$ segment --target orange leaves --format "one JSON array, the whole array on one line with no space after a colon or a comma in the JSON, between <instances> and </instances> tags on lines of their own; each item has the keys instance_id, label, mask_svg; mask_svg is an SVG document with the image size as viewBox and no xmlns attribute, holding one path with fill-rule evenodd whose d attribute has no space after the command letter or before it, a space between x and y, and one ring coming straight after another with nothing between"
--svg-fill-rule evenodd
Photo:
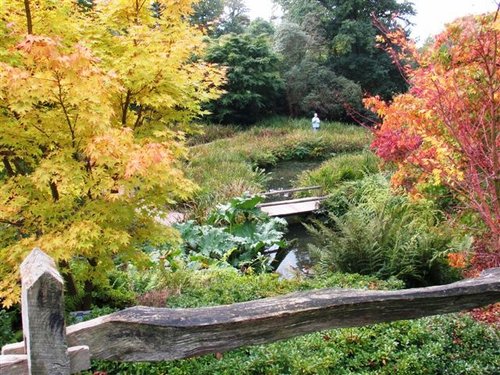
<instances>
[{"instance_id":1,"label":"orange leaves","mask_svg":"<svg viewBox=\"0 0 500 375\"><path fill-rule=\"evenodd\" d=\"M6 103L13 111L19 115L37 114L40 131L50 134L55 125L62 122L62 128L58 126L57 133L69 128L74 133L74 128L77 116L82 120L89 120L94 126L107 120L103 111L112 92L119 92L119 87L114 83L111 75L106 74L97 66L98 60L92 54L89 49L78 43L70 49L63 46L58 42L48 37L29 35L16 47L21 53L23 66L15 67L4 64L0 65L0 96L6 99ZM57 111L61 111L57 121L50 117L49 106L54 106ZM41 111L40 103L45 103L46 111ZM92 119L93 114L97 112L100 120ZM25 124L33 125L33 118ZM111 110L108 105L107 113L109 118ZM41 130L46 124L49 129ZM42 117L47 117L47 125ZM72 133L73 138L77 135Z\"/></svg>"},{"instance_id":2,"label":"orange leaves","mask_svg":"<svg viewBox=\"0 0 500 375\"><path fill-rule=\"evenodd\" d=\"M100 73L96 65L99 61L86 46L80 43L76 44L69 50L56 40L45 36L28 35L15 47L24 55L27 60L27 66L32 65L32 69L40 70L45 69L63 74L71 71L84 77L89 76L93 73Z\"/></svg>"},{"instance_id":3,"label":"orange leaves","mask_svg":"<svg viewBox=\"0 0 500 375\"><path fill-rule=\"evenodd\" d=\"M72 49L73 51L69 53L65 53L65 47L55 39L45 36L31 35L27 35L16 47L28 60L32 65L36 65L36 69L40 69L44 67L49 70L71 70L79 72L81 74L88 75L87 71L93 70L93 65L99 61L94 57L90 50L81 44L77 43Z\"/></svg>"},{"instance_id":4,"label":"orange leaves","mask_svg":"<svg viewBox=\"0 0 500 375\"><path fill-rule=\"evenodd\" d=\"M186 197L193 191L194 185L186 179L179 168L177 159L183 147L174 138L165 137L161 142L146 138L138 141L130 128L113 128L94 138L87 145L85 152L89 159L93 175L100 176L102 186L107 186L109 190L103 197L108 200L121 200L125 201L137 196L139 186L141 193L168 191L168 195L157 197L161 201L166 201L178 196Z\"/></svg>"},{"instance_id":5,"label":"orange leaves","mask_svg":"<svg viewBox=\"0 0 500 375\"><path fill-rule=\"evenodd\" d=\"M383 118L386 114L389 107L386 102L385 102L378 96L373 96L375 97L370 97L363 99L364 106L370 109L381 117Z\"/></svg>"},{"instance_id":6,"label":"orange leaves","mask_svg":"<svg viewBox=\"0 0 500 375\"><path fill-rule=\"evenodd\" d=\"M93 165L104 166L113 170L119 174L120 178L127 180L135 176L145 176L154 169L163 168L169 169L174 160L173 154L167 143L147 142L143 144L138 144L134 142L134 135L132 130L128 128L122 128L118 129L111 129L104 134L96 137L87 145L86 152L88 154Z\"/></svg>"},{"instance_id":7,"label":"orange leaves","mask_svg":"<svg viewBox=\"0 0 500 375\"><path fill-rule=\"evenodd\" d=\"M33 35L27 35L23 41L17 45L17 49L18 49L33 57L35 59L42 58L40 59L55 60L59 56L58 43L49 37Z\"/></svg>"},{"instance_id":8,"label":"orange leaves","mask_svg":"<svg viewBox=\"0 0 500 375\"><path fill-rule=\"evenodd\" d=\"M460 252L458 253L449 253L448 256L448 263L451 267L463 269L465 268L467 264L465 254Z\"/></svg>"},{"instance_id":9,"label":"orange leaves","mask_svg":"<svg viewBox=\"0 0 500 375\"><path fill-rule=\"evenodd\" d=\"M90 158L92 164L108 164L112 165L115 161L119 161L123 159L133 146L133 133L131 129L127 128L119 128L117 129L109 129L103 134L95 137L87 144L85 152Z\"/></svg>"},{"instance_id":10,"label":"orange leaves","mask_svg":"<svg viewBox=\"0 0 500 375\"><path fill-rule=\"evenodd\" d=\"M152 169L161 165L166 166L170 166L173 160L172 154L169 149L162 144L158 143L149 143L131 153L130 158L125 168L124 178L128 179L135 175L145 175Z\"/></svg>"},{"instance_id":11,"label":"orange leaves","mask_svg":"<svg viewBox=\"0 0 500 375\"><path fill-rule=\"evenodd\" d=\"M416 129L409 125L413 123L421 121L422 114L414 110L419 103L410 95L399 95L390 106L378 98L369 98L364 101L365 105L376 112L379 116L383 118L383 125L375 131L376 137L371 146L376 149L376 153L383 159L388 161L401 162L409 157L420 148L422 141L422 137Z\"/></svg>"},{"instance_id":12,"label":"orange leaves","mask_svg":"<svg viewBox=\"0 0 500 375\"><path fill-rule=\"evenodd\" d=\"M488 227L494 249L500 242L500 196L500 152L498 148L500 141L499 123L500 115L500 34L494 14L462 18L447 26L446 30L436 38L434 44L420 52L413 50L412 44L395 35L391 43L402 51L410 51L419 65L408 72L411 88L409 94L397 95L389 106L376 98L366 99L365 104L376 111L383 121L376 133L373 145L378 155L386 160L396 162L398 169L393 182L401 185L410 190L418 189L428 184L445 185L469 203L469 207L478 212ZM393 36L386 34L389 41Z\"/></svg>"}]
</instances>

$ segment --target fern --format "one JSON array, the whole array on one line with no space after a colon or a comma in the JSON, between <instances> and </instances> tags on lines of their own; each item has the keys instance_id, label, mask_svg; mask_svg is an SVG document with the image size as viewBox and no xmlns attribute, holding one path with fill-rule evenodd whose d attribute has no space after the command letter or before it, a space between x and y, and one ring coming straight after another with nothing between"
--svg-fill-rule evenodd
<instances>
[{"instance_id":1,"label":"fern","mask_svg":"<svg viewBox=\"0 0 500 375\"><path fill-rule=\"evenodd\" d=\"M387 178L381 175L373 175L359 181L344 184L331 198L324 207L329 211L328 220L321 222L317 220L307 227L316 240L309 248L312 259L317 262L317 268L319 272L337 271L370 275L385 279L394 276L404 281L407 286L419 286L447 282L456 277L445 262L445 255L454 247L455 241L451 232L440 219L442 215L429 201L412 202L408 197L394 194L390 191Z\"/></svg>"}]
</instances>

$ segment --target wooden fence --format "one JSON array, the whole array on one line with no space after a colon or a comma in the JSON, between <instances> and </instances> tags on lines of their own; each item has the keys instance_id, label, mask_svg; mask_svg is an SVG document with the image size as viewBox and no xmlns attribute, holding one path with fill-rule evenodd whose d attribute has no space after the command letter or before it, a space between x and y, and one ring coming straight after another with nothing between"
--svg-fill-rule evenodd
<instances>
[{"instance_id":1,"label":"wooden fence","mask_svg":"<svg viewBox=\"0 0 500 375\"><path fill-rule=\"evenodd\" d=\"M0 358L0 374L5 375L29 374L66 375L90 368L90 358L124 361L154 361L180 359L198 355L225 351L247 345L262 344L330 328L352 327L459 311L498 302L500 298L500 268L484 271L480 277L447 285L394 291L374 291L346 289L322 289L224 306L192 309L180 309L135 307L85 322L66 327L64 323L63 282L52 259L36 248L21 265L22 291L23 342L4 346Z\"/></svg>"}]
</instances>

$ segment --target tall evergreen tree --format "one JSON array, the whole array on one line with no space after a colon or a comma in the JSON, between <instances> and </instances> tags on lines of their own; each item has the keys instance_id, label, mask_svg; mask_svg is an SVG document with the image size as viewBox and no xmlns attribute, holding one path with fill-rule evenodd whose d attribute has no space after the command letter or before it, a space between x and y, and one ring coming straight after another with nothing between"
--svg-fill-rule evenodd
<instances>
[{"instance_id":1,"label":"tall evergreen tree","mask_svg":"<svg viewBox=\"0 0 500 375\"><path fill-rule=\"evenodd\" d=\"M240 34L244 32L250 23L250 18L248 14L249 10L243 0L224 0L224 11L221 22L218 27L217 32L218 35L233 33Z\"/></svg>"},{"instance_id":2,"label":"tall evergreen tree","mask_svg":"<svg viewBox=\"0 0 500 375\"><path fill-rule=\"evenodd\" d=\"M405 17L414 14L411 4L406 1L402 3L395 0L318 0L313 2L304 0L276 0L283 8L285 12L285 19L299 24L304 31L310 35L321 34L325 37L326 57L324 64L337 74L359 84L365 92L387 98L406 90L406 83L385 52L376 47L376 37L379 32L372 24L372 17L376 17L390 29L394 28L399 21L406 22Z\"/></svg>"},{"instance_id":3,"label":"tall evergreen tree","mask_svg":"<svg viewBox=\"0 0 500 375\"><path fill-rule=\"evenodd\" d=\"M224 12L224 8L225 0L200 0L199 2L193 5L193 12L190 18L191 24L195 25L204 29L207 34L210 35L214 34L222 20L222 16Z\"/></svg>"},{"instance_id":4,"label":"tall evergreen tree","mask_svg":"<svg viewBox=\"0 0 500 375\"><path fill-rule=\"evenodd\" d=\"M278 57L272 50L269 38L266 34L255 35L248 33L242 34L231 34L223 36L214 41L207 54L206 59L210 62L219 64L227 67L227 82L224 87L226 93L217 100L209 103L206 108L212 113L212 119L218 122L225 123L250 124L255 122L267 114L275 111L280 98L283 94L283 83L278 70Z\"/></svg>"}]
</instances>

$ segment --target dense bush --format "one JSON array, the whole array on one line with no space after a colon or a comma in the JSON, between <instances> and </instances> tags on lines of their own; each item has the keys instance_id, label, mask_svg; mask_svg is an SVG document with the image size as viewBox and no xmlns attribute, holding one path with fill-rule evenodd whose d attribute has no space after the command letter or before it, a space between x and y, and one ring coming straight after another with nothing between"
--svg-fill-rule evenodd
<instances>
[{"instance_id":1,"label":"dense bush","mask_svg":"<svg viewBox=\"0 0 500 375\"><path fill-rule=\"evenodd\" d=\"M209 306L249 301L255 299L271 297L293 292L322 288L335 288L378 289L400 289L403 285L399 280L393 279L383 281L370 276L364 276L353 274L342 274L338 273L326 275L315 278L293 279L288 280L280 279L278 274L274 273L255 275L243 274L231 269L213 269L191 274L190 284L179 293L166 300L169 307L184 307L182 308Z\"/></svg>"},{"instance_id":2,"label":"dense bush","mask_svg":"<svg viewBox=\"0 0 500 375\"><path fill-rule=\"evenodd\" d=\"M297 116L304 116L308 117L317 112L323 118L327 118L331 120L344 120L348 118L345 107L353 108L359 111L362 109L362 90L360 85L336 73L328 68L308 59L304 59L302 62L290 68L284 73L284 77L286 84L286 91L290 115Z\"/></svg>"},{"instance_id":3,"label":"dense bush","mask_svg":"<svg viewBox=\"0 0 500 375\"><path fill-rule=\"evenodd\" d=\"M164 263L145 272L131 268L128 272L130 282L128 287L138 294L138 302L142 305L162 307L198 307L211 305L228 304L284 294L298 290L305 290L330 287L347 287L363 289L397 289L403 286L402 282L394 278L384 281L372 277L353 274L332 274L310 278L298 278L287 280L281 279L277 273L269 273L257 274L250 271L243 273L231 267L210 267L206 269L196 270L182 263L173 271L169 261L164 259Z\"/></svg>"},{"instance_id":4,"label":"dense bush","mask_svg":"<svg viewBox=\"0 0 500 375\"><path fill-rule=\"evenodd\" d=\"M211 114L210 119L215 122L227 124L232 123L246 125L254 123L269 113L276 113L283 91L283 82L278 71L278 57L273 51L268 37L263 34L255 36L248 33L242 34L229 34L212 41L206 55L206 61L227 67L225 84L223 87L225 92L220 98L206 104L206 107Z\"/></svg>"},{"instance_id":5,"label":"dense bush","mask_svg":"<svg viewBox=\"0 0 500 375\"><path fill-rule=\"evenodd\" d=\"M310 246L311 253L320 271L350 272L374 275L381 278L393 276L405 281L406 285L410 287L445 283L456 279L458 275L447 264L445 255L451 251L463 250L467 243L467 237L459 244L458 233L454 233L441 219L432 202L426 201L412 201L406 196L394 194L390 191L388 179L381 175L373 175L360 181L348 183L334 193L325 205L330 220L325 223L318 221L308 227L317 239L317 244Z\"/></svg>"},{"instance_id":6,"label":"dense bush","mask_svg":"<svg viewBox=\"0 0 500 375\"><path fill-rule=\"evenodd\" d=\"M13 315L12 313L2 309L0 309L0 349L4 345L13 341L14 332L12 327Z\"/></svg>"}]
</instances>

